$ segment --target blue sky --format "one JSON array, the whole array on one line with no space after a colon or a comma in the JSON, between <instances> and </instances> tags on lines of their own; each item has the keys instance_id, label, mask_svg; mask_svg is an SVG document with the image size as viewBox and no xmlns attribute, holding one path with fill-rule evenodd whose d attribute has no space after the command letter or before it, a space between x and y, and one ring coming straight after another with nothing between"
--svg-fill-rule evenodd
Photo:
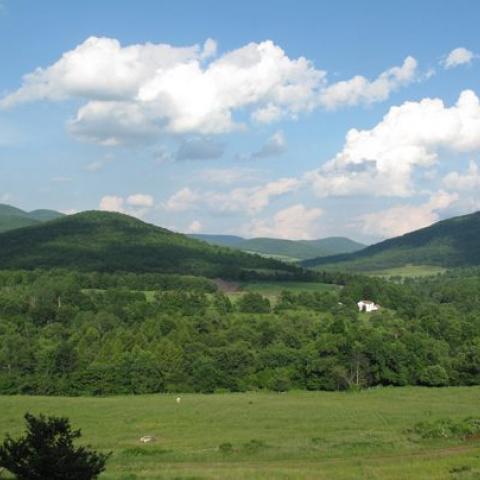
<instances>
[{"instance_id":1,"label":"blue sky","mask_svg":"<svg viewBox=\"0 0 480 480\"><path fill-rule=\"evenodd\" d=\"M446 217L478 210L480 130L479 84L480 50L477 22L480 6L477 1L334 2L294 1L231 2L209 1L65 1L0 0L0 200L26 209L53 208L67 212L99 208L126 212L151 222L185 232L223 233L288 238L318 238L331 235L345 235L368 242L400 234Z\"/></svg>"}]
</instances>

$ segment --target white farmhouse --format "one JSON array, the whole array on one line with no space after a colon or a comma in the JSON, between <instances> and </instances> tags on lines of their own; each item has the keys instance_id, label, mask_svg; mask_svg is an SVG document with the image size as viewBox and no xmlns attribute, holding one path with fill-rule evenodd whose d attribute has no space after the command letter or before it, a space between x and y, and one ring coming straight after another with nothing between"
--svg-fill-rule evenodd
<instances>
[{"instance_id":1,"label":"white farmhouse","mask_svg":"<svg viewBox=\"0 0 480 480\"><path fill-rule=\"evenodd\" d=\"M357 304L359 311L370 312L376 311L379 310L379 305L378 305L373 302L369 300L360 300Z\"/></svg>"}]
</instances>

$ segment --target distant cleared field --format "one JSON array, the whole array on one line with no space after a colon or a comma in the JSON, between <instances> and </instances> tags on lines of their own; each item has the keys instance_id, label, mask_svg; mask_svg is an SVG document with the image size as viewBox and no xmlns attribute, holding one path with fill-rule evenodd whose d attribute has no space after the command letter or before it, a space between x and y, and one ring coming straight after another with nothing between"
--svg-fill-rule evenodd
<instances>
[{"instance_id":1,"label":"distant cleared field","mask_svg":"<svg viewBox=\"0 0 480 480\"><path fill-rule=\"evenodd\" d=\"M472 480L480 477L480 440L422 440L407 431L419 421L443 418L462 419L467 416L480 414L480 387L435 389L419 388L392 388L374 389L357 393L297 392L284 394L253 393L201 395L197 394L182 395L181 404L176 404L175 395L155 395L100 398L57 398L18 396L0 397L0 436L8 432L16 436L23 430L22 416L26 411L69 416L74 426L83 428L83 441L98 449L113 452L107 471L101 478L107 480L161 479L166 480L267 480L271 479L290 480L412 480ZM156 443L144 445L138 441L142 435L155 435ZM221 452L219 445L231 443L231 451L225 446Z\"/></svg>"},{"instance_id":2,"label":"distant cleared field","mask_svg":"<svg viewBox=\"0 0 480 480\"><path fill-rule=\"evenodd\" d=\"M298 258L286 255L278 254L270 254L257 252L253 251L245 250L244 251L251 254L256 254L262 256L266 258L271 258L282 261L287 262L296 262L300 260L300 258Z\"/></svg>"},{"instance_id":3,"label":"distant cleared field","mask_svg":"<svg viewBox=\"0 0 480 480\"><path fill-rule=\"evenodd\" d=\"M264 295L274 295L279 294L282 290L287 290L295 292L307 291L312 292L322 292L340 288L336 285L312 282L296 282L280 281L278 282L251 282L240 284L241 290L260 293Z\"/></svg>"},{"instance_id":4,"label":"distant cleared field","mask_svg":"<svg viewBox=\"0 0 480 480\"><path fill-rule=\"evenodd\" d=\"M272 300L274 300L279 296L282 291L287 290L295 292L307 291L312 292L316 291L321 292L340 288L339 286L330 284L311 282L277 281L279 282L249 282L243 283L231 282L227 282L232 289L234 286L234 291L227 291L228 296L233 299L237 298L247 292L256 292L268 297ZM153 301L157 292L155 291L146 290L140 292L145 294L147 301ZM84 292L101 292L104 290L99 290L85 289Z\"/></svg>"},{"instance_id":5,"label":"distant cleared field","mask_svg":"<svg viewBox=\"0 0 480 480\"><path fill-rule=\"evenodd\" d=\"M386 278L394 276L407 277L419 277L430 276L440 274L445 272L446 268L441 267L437 266L427 265L404 265L406 266L392 268L388 269L371 272L366 272L366 274L373 276L378 276Z\"/></svg>"}]
</instances>

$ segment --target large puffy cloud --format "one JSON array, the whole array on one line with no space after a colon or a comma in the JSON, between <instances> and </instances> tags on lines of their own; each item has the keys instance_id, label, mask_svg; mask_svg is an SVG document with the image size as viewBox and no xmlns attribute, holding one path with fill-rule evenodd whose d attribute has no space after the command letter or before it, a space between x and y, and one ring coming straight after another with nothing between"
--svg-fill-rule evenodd
<instances>
[{"instance_id":1,"label":"large puffy cloud","mask_svg":"<svg viewBox=\"0 0 480 480\"><path fill-rule=\"evenodd\" d=\"M301 185L300 180L293 178L282 178L260 186L250 187L238 187L226 192L210 191L201 192L187 187L183 188L171 196L163 205L165 210L175 212L199 209L206 210L210 212L226 213L239 212L253 215L261 211L270 204L272 198L278 197L294 191Z\"/></svg>"},{"instance_id":2,"label":"large puffy cloud","mask_svg":"<svg viewBox=\"0 0 480 480\"><path fill-rule=\"evenodd\" d=\"M416 62L409 56L402 66L389 69L371 82L360 76L327 87L325 71L318 69L305 57L289 58L282 49L269 40L250 44L218 56L216 43L209 38L202 48L197 45L182 48L161 44L145 44L122 46L117 39L91 37L74 49L63 54L57 62L45 68L39 68L23 77L22 87L1 99L0 106L7 108L25 102L39 100L55 101L77 99L84 102L68 125L72 134L83 140L109 145L131 142L144 142L164 134L189 134L206 135L219 134L245 127L234 118L236 111L247 112L254 121L271 122L284 117L296 117L301 113L320 107L332 108L338 105L364 103L383 100L394 90L412 80L415 74Z\"/></svg>"},{"instance_id":3,"label":"large puffy cloud","mask_svg":"<svg viewBox=\"0 0 480 480\"><path fill-rule=\"evenodd\" d=\"M305 178L313 184L316 194L320 196L351 195L363 194L381 196L408 196L414 193L413 174L416 167L430 167L437 163L440 151L444 149L457 153L480 150L480 100L473 91L466 90L461 93L457 102L451 107L445 106L442 100L426 98L418 102L407 102L399 106L392 107L380 123L370 130L361 130L353 129L348 132L344 146L338 154L319 169L307 173Z\"/></svg>"},{"instance_id":4,"label":"large puffy cloud","mask_svg":"<svg viewBox=\"0 0 480 480\"><path fill-rule=\"evenodd\" d=\"M439 211L443 210L450 206L458 200L458 194L441 191L430 197L428 201L419 205L409 205L407 204L399 205L380 211L363 215L360 219L362 226L363 233L370 235L378 235L382 237L392 237L401 235L414 230L428 226L440 219Z\"/></svg>"},{"instance_id":5,"label":"large puffy cloud","mask_svg":"<svg viewBox=\"0 0 480 480\"><path fill-rule=\"evenodd\" d=\"M70 132L78 139L103 145L112 146L127 143L144 143L155 139L162 131L160 124L156 121L154 112L133 101L95 101L89 102L79 109L74 119L69 122L68 127Z\"/></svg>"},{"instance_id":6,"label":"large puffy cloud","mask_svg":"<svg viewBox=\"0 0 480 480\"><path fill-rule=\"evenodd\" d=\"M452 50L446 57L442 62L445 69L449 69L454 68L458 66L471 63L475 56L473 52L463 47L459 47Z\"/></svg>"},{"instance_id":7,"label":"large puffy cloud","mask_svg":"<svg viewBox=\"0 0 480 480\"><path fill-rule=\"evenodd\" d=\"M334 109L343 106L348 106L357 105L361 103L368 104L384 100L388 98L391 92L415 80L417 72L417 61L412 57L408 55L401 67L393 67L380 74L375 80L371 81L360 75L355 76L349 80L338 82L326 88L321 95L320 103L328 109Z\"/></svg>"},{"instance_id":8,"label":"large puffy cloud","mask_svg":"<svg viewBox=\"0 0 480 480\"><path fill-rule=\"evenodd\" d=\"M269 41L252 43L205 63L216 54L216 44L208 39L202 51L198 46L178 48L167 45L144 44L122 47L116 39L91 37L73 50L66 52L56 63L46 68L40 68L25 76L21 88L7 96L0 103L5 108L23 102L37 100L63 100L71 98L85 99L87 103L81 107L70 126L72 132L84 139L110 144L118 143L143 135L153 136L161 132L210 134L226 132L239 127L233 119L233 110L247 107L255 111L273 103L283 114L292 115L313 107L317 91L324 84L325 72L316 69L306 58L290 59L281 48Z\"/></svg>"},{"instance_id":9,"label":"large puffy cloud","mask_svg":"<svg viewBox=\"0 0 480 480\"><path fill-rule=\"evenodd\" d=\"M297 204L282 210L281 210L274 215L272 220L253 220L246 228L246 234L255 237L270 237L286 239L290 239L307 240L315 238L320 230L318 220L322 216L323 212L320 208L308 208L301 204Z\"/></svg>"},{"instance_id":10,"label":"large puffy cloud","mask_svg":"<svg viewBox=\"0 0 480 480\"><path fill-rule=\"evenodd\" d=\"M122 47L117 39L91 37L74 49L63 54L57 62L46 68L39 68L23 77L23 86L2 100L2 105L8 107L22 102L45 99L50 100L61 100L74 97L90 100L122 100L134 98L144 82L156 74L157 70L168 70L179 64L192 61L198 57L198 47L178 48L161 44L147 44Z\"/></svg>"}]
</instances>

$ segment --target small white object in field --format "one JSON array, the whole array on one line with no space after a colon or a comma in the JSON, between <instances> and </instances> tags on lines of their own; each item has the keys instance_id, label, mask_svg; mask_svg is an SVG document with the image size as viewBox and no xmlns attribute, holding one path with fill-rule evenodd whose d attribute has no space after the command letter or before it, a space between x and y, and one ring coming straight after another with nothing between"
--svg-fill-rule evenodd
<instances>
[{"instance_id":1,"label":"small white object in field","mask_svg":"<svg viewBox=\"0 0 480 480\"><path fill-rule=\"evenodd\" d=\"M177 397L176 399L176 403L179 404L181 403L181 397Z\"/></svg>"},{"instance_id":2,"label":"small white object in field","mask_svg":"<svg viewBox=\"0 0 480 480\"><path fill-rule=\"evenodd\" d=\"M143 443L151 443L154 439L154 437L149 435L148 435L140 438L140 442Z\"/></svg>"}]
</instances>

